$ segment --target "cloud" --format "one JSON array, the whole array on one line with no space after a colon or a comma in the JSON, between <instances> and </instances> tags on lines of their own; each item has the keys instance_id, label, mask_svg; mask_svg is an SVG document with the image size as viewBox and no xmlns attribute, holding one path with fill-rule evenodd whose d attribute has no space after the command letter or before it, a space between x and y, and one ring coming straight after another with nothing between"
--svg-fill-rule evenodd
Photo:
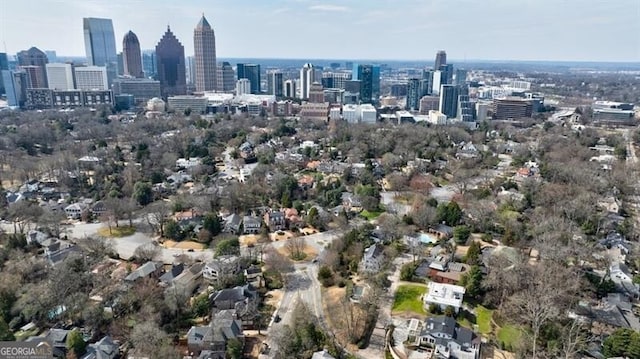
<instances>
[{"instance_id":1,"label":"cloud","mask_svg":"<svg viewBox=\"0 0 640 359\"><path fill-rule=\"evenodd\" d=\"M275 15L287 12L291 9L285 7L284 8L280 8L272 10L271 13L273 15Z\"/></svg>"},{"instance_id":2,"label":"cloud","mask_svg":"<svg viewBox=\"0 0 640 359\"><path fill-rule=\"evenodd\" d=\"M309 7L309 10L315 11L334 12L347 12L351 10L347 7L346 6L334 5L326 4L324 5L314 5Z\"/></svg>"}]
</instances>

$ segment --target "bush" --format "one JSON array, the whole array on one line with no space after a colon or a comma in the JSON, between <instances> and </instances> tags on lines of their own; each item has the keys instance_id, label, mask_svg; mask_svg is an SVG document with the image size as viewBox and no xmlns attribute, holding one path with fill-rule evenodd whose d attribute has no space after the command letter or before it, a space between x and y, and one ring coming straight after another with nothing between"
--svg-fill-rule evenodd
<instances>
[{"instance_id":1,"label":"bush","mask_svg":"<svg viewBox=\"0 0 640 359\"><path fill-rule=\"evenodd\" d=\"M415 273L415 271L417 268L417 264L413 263L408 263L404 265L403 265L401 269L400 275L400 279L404 281L412 281L414 277Z\"/></svg>"},{"instance_id":2,"label":"bush","mask_svg":"<svg viewBox=\"0 0 640 359\"><path fill-rule=\"evenodd\" d=\"M460 225L462 226L457 226L454 228L453 235L454 239L457 244L464 245L470 237L471 231L468 226L464 225Z\"/></svg>"},{"instance_id":3,"label":"bush","mask_svg":"<svg viewBox=\"0 0 640 359\"><path fill-rule=\"evenodd\" d=\"M325 287L329 287L335 284L333 273L329 267L325 265L324 265L320 267L318 274L318 279L322 284Z\"/></svg>"}]
</instances>

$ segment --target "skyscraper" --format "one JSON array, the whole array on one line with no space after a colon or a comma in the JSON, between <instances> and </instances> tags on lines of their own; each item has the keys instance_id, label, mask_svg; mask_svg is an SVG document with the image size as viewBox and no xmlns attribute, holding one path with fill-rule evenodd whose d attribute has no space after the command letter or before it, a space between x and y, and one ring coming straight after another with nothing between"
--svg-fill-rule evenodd
<instances>
[{"instance_id":1,"label":"skyscraper","mask_svg":"<svg viewBox=\"0 0 640 359\"><path fill-rule=\"evenodd\" d=\"M286 80L284 84L284 97L291 98L296 97L296 84L295 80Z\"/></svg>"},{"instance_id":2,"label":"skyscraper","mask_svg":"<svg viewBox=\"0 0 640 359\"><path fill-rule=\"evenodd\" d=\"M46 65L46 69L48 81L48 88L54 90L74 90L74 81L73 72L71 64L61 63L50 63Z\"/></svg>"},{"instance_id":3,"label":"skyscraper","mask_svg":"<svg viewBox=\"0 0 640 359\"><path fill-rule=\"evenodd\" d=\"M163 97L186 94L185 62L184 47L167 26L167 30L159 42L156 47L156 62L157 78L160 82Z\"/></svg>"},{"instance_id":4,"label":"skyscraper","mask_svg":"<svg viewBox=\"0 0 640 359\"><path fill-rule=\"evenodd\" d=\"M467 70L458 68L458 69L455 70L455 73L454 84L461 86L465 85L467 76Z\"/></svg>"},{"instance_id":5,"label":"skyscraper","mask_svg":"<svg viewBox=\"0 0 640 359\"><path fill-rule=\"evenodd\" d=\"M156 59L155 50L144 50L142 56L144 76L148 78L155 78L157 73L156 68Z\"/></svg>"},{"instance_id":6,"label":"skyscraper","mask_svg":"<svg viewBox=\"0 0 640 359\"><path fill-rule=\"evenodd\" d=\"M8 59L6 53L0 53L0 72L4 70L9 70L9 66ZM3 76L0 76L0 95L6 93L6 91L4 83Z\"/></svg>"},{"instance_id":7,"label":"skyscraper","mask_svg":"<svg viewBox=\"0 0 640 359\"><path fill-rule=\"evenodd\" d=\"M35 47L31 47L29 50L20 51L17 55L18 65L27 72L28 84L23 84L29 88L47 88L46 71L45 67L48 62L46 55L44 52Z\"/></svg>"},{"instance_id":8,"label":"skyscraper","mask_svg":"<svg viewBox=\"0 0 640 359\"><path fill-rule=\"evenodd\" d=\"M84 18L83 23L85 46L88 65L99 66L105 66L107 69L107 77L110 84L116 78L117 70L117 60L116 45L113 25L111 19L95 18Z\"/></svg>"},{"instance_id":9,"label":"skyscraper","mask_svg":"<svg viewBox=\"0 0 640 359\"><path fill-rule=\"evenodd\" d=\"M309 92L312 84L317 81L321 81L321 78L315 79L316 72L313 65L309 63L305 63L300 72L300 99L309 99Z\"/></svg>"},{"instance_id":10,"label":"skyscraper","mask_svg":"<svg viewBox=\"0 0 640 359\"><path fill-rule=\"evenodd\" d=\"M458 96L458 87L453 85L447 84L442 84L440 91L440 104L439 108L440 112L444 114L449 118L454 118L457 116Z\"/></svg>"},{"instance_id":11,"label":"skyscraper","mask_svg":"<svg viewBox=\"0 0 640 359\"><path fill-rule=\"evenodd\" d=\"M142 69L142 59L141 55L140 44L136 34L130 31L126 33L123 39L123 58L124 74L127 75L138 78L145 77Z\"/></svg>"},{"instance_id":12,"label":"skyscraper","mask_svg":"<svg viewBox=\"0 0 640 359\"><path fill-rule=\"evenodd\" d=\"M237 63L237 76L238 80L243 79L249 79L251 86L250 94L259 94L261 91L260 83L261 85L260 69L260 65L256 64Z\"/></svg>"},{"instance_id":13,"label":"skyscraper","mask_svg":"<svg viewBox=\"0 0 640 359\"><path fill-rule=\"evenodd\" d=\"M441 66L447 64L447 59L446 52L443 50L441 50L437 52L435 60L434 69L436 70L440 69Z\"/></svg>"},{"instance_id":14,"label":"skyscraper","mask_svg":"<svg viewBox=\"0 0 640 359\"><path fill-rule=\"evenodd\" d=\"M421 92L420 79L412 78L408 80L407 88L406 107L407 110L413 110L415 111L419 109L419 103L421 96Z\"/></svg>"},{"instance_id":15,"label":"skyscraper","mask_svg":"<svg viewBox=\"0 0 640 359\"><path fill-rule=\"evenodd\" d=\"M273 71L268 73L267 82L268 94L274 95L278 99L283 97L284 93L283 84L284 86L283 77L283 73L279 71Z\"/></svg>"},{"instance_id":16,"label":"skyscraper","mask_svg":"<svg viewBox=\"0 0 640 359\"><path fill-rule=\"evenodd\" d=\"M360 96L360 100L364 103L371 103L377 101L379 96L380 86L380 67L376 65L358 65L357 70L357 79L361 81Z\"/></svg>"},{"instance_id":17,"label":"skyscraper","mask_svg":"<svg viewBox=\"0 0 640 359\"><path fill-rule=\"evenodd\" d=\"M188 56L185 58L186 64L186 81L189 86L191 86L195 87L196 71L195 72L196 65L194 56Z\"/></svg>"},{"instance_id":18,"label":"skyscraper","mask_svg":"<svg viewBox=\"0 0 640 359\"><path fill-rule=\"evenodd\" d=\"M218 65L218 69L217 80L218 81L217 86L218 91L223 92L230 92L234 91L236 82L235 72L232 66L229 62L225 61Z\"/></svg>"},{"instance_id":19,"label":"skyscraper","mask_svg":"<svg viewBox=\"0 0 640 359\"><path fill-rule=\"evenodd\" d=\"M195 68L195 81L196 91L215 91L217 87L217 70L216 59L215 36L214 31L206 19L203 14L194 31Z\"/></svg>"},{"instance_id":20,"label":"skyscraper","mask_svg":"<svg viewBox=\"0 0 640 359\"><path fill-rule=\"evenodd\" d=\"M5 86L7 102L9 106L18 107L23 107L25 103L26 97L26 88L27 76L24 71L19 71L1 70L3 81Z\"/></svg>"},{"instance_id":21,"label":"skyscraper","mask_svg":"<svg viewBox=\"0 0 640 359\"><path fill-rule=\"evenodd\" d=\"M445 64L440 66L439 70L441 74L440 83L443 84L453 84L453 75L454 71L453 66L452 64Z\"/></svg>"}]
</instances>

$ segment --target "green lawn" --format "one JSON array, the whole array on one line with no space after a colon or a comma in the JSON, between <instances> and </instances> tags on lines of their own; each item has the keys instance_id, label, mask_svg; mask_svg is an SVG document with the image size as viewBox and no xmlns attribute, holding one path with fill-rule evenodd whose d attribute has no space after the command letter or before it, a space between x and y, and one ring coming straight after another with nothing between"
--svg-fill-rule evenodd
<instances>
[{"instance_id":1,"label":"green lawn","mask_svg":"<svg viewBox=\"0 0 640 359\"><path fill-rule=\"evenodd\" d=\"M476 315L476 320L478 327L479 332L486 335L492 333L491 318L492 320L493 311L486 308L482 306L475 307Z\"/></svg>"},{"instance_id":2,"label":"green lawn","mask_svg":"<svg viewBox=\"0 0 640 359\"><path fill-rule=\"evenodd\" d=\"M98 229L98 235L105 237L112 237L116 238L128 236L132 235L136 232L136 228L129 226L120 226L118 227L112 226L110 231L108 227L103 227Z\"/></svg>"},{"instance_id":3,"label":"green lawn","mask_svg":"<svg viewBox=\"0 0 640 359\"><path fill-rule=\"evenodd\" d=\"M505 325L498 330L497 334L497 338L500 343L503 343L504 347L508 350L512 350L519 342L522 334L520 328L510 325Z\"/></svg>"},{"instance_id":4,"label":"green lawn","mask_svg":"<svg viewBox=\"0 0 640 359\"><path fill-rule=\"evenodd\" d=\"M384 211L372 211L364 210L359 214L368 220L372 220L375 219L380 216L383 212Z\"/></svg>"},{"instance_id":5,"label":"green lawn","mask_svg":"<svg viewBox=\"0 0 640 359\"><path fill-rule=\"evenodd\" d=\"M427 313L421 300L421 296L427 292L427 285L407 284L405 285L400 285L395 294L392 311L399 312L412 312L421 315L426 315Z\"/></svg>"}]
</instances>

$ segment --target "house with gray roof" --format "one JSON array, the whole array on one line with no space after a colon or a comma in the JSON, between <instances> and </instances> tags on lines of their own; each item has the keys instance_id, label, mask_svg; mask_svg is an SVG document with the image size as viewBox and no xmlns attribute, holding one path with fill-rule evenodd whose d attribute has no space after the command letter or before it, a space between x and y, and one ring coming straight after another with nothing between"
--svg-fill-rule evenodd
<instances>
[{"instance_id":1,"label":"house with gray roof","mask_svg":"<svg viewBox=\"0 0 640 359\"><path fill-rule=\"evenodd\" d=\"M216 282L225 276L234 275L240 272L240 257L233 255L223 255L217 257L206 263L203 270L203 277L207 280L212 282Z\"/></svg>"},{"instance_id":2,"label":"house with gray roof","mask_svg":"<svg viewBox=\"0 0 640 359\"><path fill-rule=\"evenodd\" d=\"M226 346L228 341L234 339L239 340L244 346L244 337L242 327L242 322L238 319L234 310L223 310L216 313L209 326L194 326L187 332L187 345L191 356L205 354L204 358L211 358L222 359L226 358Z\"/></svg>"},{"instance_id":3,"label":"house with gray roof","mask_svg":"<svg viewBox=\"0 0 640 359\"><path fill-rule=\"evenodd\" d=\"M376 243L369 247L365 249L363 257L360 264L360 270L364 272L370 273L374 273L379 272L382 266L384 261L383 250L384 249L382 245Z\"/></svg>"},{"instance_id":4,"label":"house with gray roof","mask_svg":"<svg viewBox=\"0 0 640 359\"><path fill-rule=\"evenodd\" d=\"M474 332L469 329L459 326L454 318L445 316L427 318L423 323L412 318L412 325L410 325L409 338L413 345L426 348L430 348L434 350L434 358L465 359L478 359L480 355L481 340Z\"/></svg>"},{"instance_id":5,"label":"house with gray roof","mask_svg":"<svg viewBox=\"0 0 640 359\"><path fill-rule=\"evenodd\" d=\"M177 264L173 264L171 268L168 270L162 275L161 275L159 279L162 286L169 286L175 279L177 277L184 271L185 267L183 263L179 263Z\"/></svg>"},{"instance_id":6,"label":"house with gray roof","mask_svg":"<svg viewBox=\"0 0 640 359\"><path fill-rule=\"evenodd\" d=\"M144 264L136 269L126 276L124 280L128 282L134 282L140 279L154 276L157 277L160 273L163 267L161 263L149 261Z\"/></svg>"},{"instance_id":7,"label":"house with gray roof","mask_svg":"<svg viewBox=\"0 0 640 359\"><path fill-rule=\"evenodd\" d=\"M93 344L89 344L87 347L87 353L80 359L114 359L120 357L119 349L119 345L109 336L105 336L97 342Z\"/></svg>"},{"instance_id":8,"label":"house with gray roof","mask_svg":"<svg viewBox=\"0 0 640 359\"><path fill-rule=\"evenodd\" d=\"M335 357L334 357L328 353L326 349L325 350L314 352L311 358L312 359L335 359Z\"/></svg>"},{"instance_id":9,"label":"house with gray roof","mask_svg":"<svg viewBox=\"0 0 640 359\"><path fill-rule=\"evenodd\" d=\"M244 234L258 234L260 231L262 226L262 222L259 217L251 216L244 216L243 219Z\"/></svg>"},{"instance_id":10,"label":"house with gray roof","mask_svg":"<svg viewBox=\"0 0 640 359\"><path fill-rule=\"evenodd\" d=\"M242 224L242 217L235 213L232 214L224 218L224 227L223 231L227 233L238 234L240 233L240 229Z\"/></svg>"}]
</instances>

